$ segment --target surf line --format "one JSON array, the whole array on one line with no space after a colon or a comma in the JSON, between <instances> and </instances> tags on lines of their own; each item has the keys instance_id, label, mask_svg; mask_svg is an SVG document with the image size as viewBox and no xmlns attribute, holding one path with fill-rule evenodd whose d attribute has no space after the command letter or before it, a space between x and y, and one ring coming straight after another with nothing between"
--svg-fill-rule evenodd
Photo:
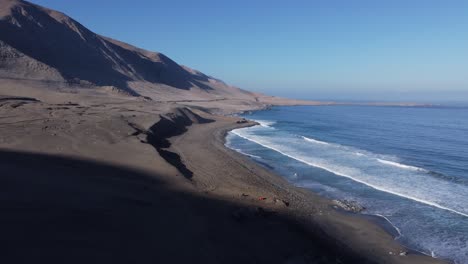
<instances>
[{"instance_id":1,"label":"surf line","mask_svg":"<svg viewBox=\"0 0 468 264\"><path fill-rule=\"evenodd\" d=\"M260 145L264 147L275 151L283 155L308 165L311 166L323 169L336 175L348 178L352 180L360 183L377 190L395 195L401 197L408 199L431 206L457 214L468 218L468 213L459 212L453 209L431 202L427 201L414 197L409 196L393 191L388 190L368 183L364 181L355 178L349 175L331 170L331 169L309 162L286 153L276 148L272 147L253 139L247 137L238 133L236 130L241 130L236 128L235 130L230 131L240 137Z\"/></svg>"}]
</instances>

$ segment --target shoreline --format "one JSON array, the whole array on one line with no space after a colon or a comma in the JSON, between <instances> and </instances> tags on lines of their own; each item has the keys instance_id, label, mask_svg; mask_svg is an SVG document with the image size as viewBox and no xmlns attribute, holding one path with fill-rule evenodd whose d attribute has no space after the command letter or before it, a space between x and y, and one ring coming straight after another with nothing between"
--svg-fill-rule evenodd
<instances>
[{"instance_id":1,"label":"shoreline","mask_svg":"<svg viewBox=\"0 0 468 264\"><path fill-rule=\"evenodd\" d=\"M401 242L397 240L402 234L399 228L392 223L389 219L382 215L376 214L367 214L363 212L358 212L348 211L339 207L335 209L336 211L343 214L347 214L360 217L380 227L383 231L392 236L397 243L406 249L405 254L414 254L426 257L428 257L441 263L452 263L450 260L433 257L430 253L426 253L416 249L412 248L412 246ZM229 147L225 143L228 132L245 127L237 127L225 132L224 140L226 148L234 152L247 158L247 160L263 167L273 175L286 179L283 176L272 171L272 167L267 163L263 164L253 159L250 155ZM436 105L407 104L384 104L376 103L378 104L368 103L361 104L351 103L338 103L329 105L334 106L345 106L349 105L374 106L386 106L409 107L425 107L429 106L432 107ZM240 118L240 115L253 112L269 110L276 105L270 105L263 108L244 111L238 113L234 113L233 116ZM244 119L254 123L251 126L261 125L254 120ZM333 202L333 199L317 195L329 202ZM316 195L312 190L304 189ZM294 185L288 181L289 184ZM289 106L295 106L294 104Z\"/></svg>"},{"instance_id":2,"label":"shoreline","mask_svg":"<svg viewBox=\"0 0 468 264\"><path fill-rule=\"evenodd\" d=\"M245 162L246 166L252 167L256 170L263 170L267 172L269 178L274 182L278 177L287 182L286 185L290 185L289 187L279 186L275 186L280 189L287 188L289 195L308 196L308 201L311 205L318 200L322 203L327 204L328 210L332 210L335 217L340 218L348 218L345 214L350 216L350 220L359 226L372 230L375 233L371 235L373 240L377 237L381 245L377 247L379 252L375 254L375 249L366 250L366 253L362 252L362 247L357 246L357 249L351 246L353 252L359 254L364 253L370 260L385 263L449 263L444 260L431 257L423 253L413 249L395 240L395 235L387 229L375 218L379 218L383 221L386 221L398 233L398 229L391 224L388 220L383 217L376 215L368 215L356 213L342 212L338 212L338 210L333 210L330 205L332 201L324 197L320 197L311 191L293 186L280 175L278 175L257 163L247 156L242 154L237 151L226 146L225 141L227 133L232 130L249 126L258 125L249 121L249 125L243 124L232 124L224 126L214 133L216 143L221 146L230 157L237 156L236 158ZM302 215L303 218L305 212L310 212L312 208L307 205L303 204L292 210L292 214L296 217ZM314 221L309 221L306 219L301 219L302 225L315 225ZM344 243L347 246L356 242L356 239L349 239L349 236ZM345 236L344 234L330 234L326 232L332 239ZM304 191L310 193L304 195ZM323 224L319 222L319 226ZM318 213L323 215L323 212ZM331 213L330 211L325 213Z\"/></svg>"},{"instance_id":3,"label":"shoreline","mask_svg":"<svg viewBox=\"0 0 468 264\"><path fill-rule=\"evenodd\" d=\"M102 103L72 102L57 104L26 100L3 103L1 108L3 133L0 138L0 162L5 171L0 179L6 187L2 193L6 199L0 200L6 219L0 230L3 235L0 241L12 248L9 255L0 256L8 263L22 258L24 263L40 259L52 264L73 257L101 259L105 262L126 263L127 257L138 258L139 263L161 262L184 263L371 263L444 263L443 261L409 252L406 256L388 254L408 251L379 226L357 215L343 214L334 209L330 200L290 184L287 180L256 163L249 158L225 146L225 136L230 130L256 124L252 122L240 123L238 117L214 115L200 108L175 103L154 105L146 102L111 101L107 99ZM35 252L25 256L22 252ZM39 244L42 250L35 251Z\"/></svg>"},{"instance_id":4,"label":"shoreline","mask_svg":"<svg viewBox=\"0 0 468 264\"><path fill-rule=\"evenodd\" d=\"M381 227L384 231L393 236L394 240L398 239L402 234L399 228L392 223L389 219L382 215L376 214L368 214L361 212L356 212L348 211L340 207L336 207L336 210L344 214L357 215L372 222ZM265 169L270 171L270 173L275 175L279 177L285 177L272 171L272 167L267 163L262 163L254 160L252 155L243 152L234 148L230 148L230 147L226 145L226 138L228 133L234 130L244 128L248 126L243 126L226 131L224 138L224 144L226 148L247 157L255 163L261 166L265 167ZM400 242L398 242L410 252L419 254L431 257L430 255L421 251L411 248L411 246ZM238 113L238 115L244 114L245 112L264 111L269 110L271 106L263 109L259 109ZM248 127L258 126L262 125L254 120L245 119L254 124ZM323 198L328 200L333 201L331 198L320 196ZM312 190L304 189L313 193L315 193ZM290 184L294 186L291 182ZM240 116L234 115L238 117Z\"/></svg>"},{"instance_id":5,"label":"shoreline","mask_svg":"<svg viewBox=\"0 0 468 264\"><path fill-rule=\"evenodd\" d=\"M370 196L365 199L369 207L376 210L363 211L355 213L376 224L389 233L394 235L399 244L406 248L408 252L414 253L433 258L441 261L445 261L448 263L463 263L466 258L464 250L457 251L458 247L460 248L464 246L463 242L458 245L458 241L464 241L464 233L457 233L455 228L451 229L445 229L447 225L443 226L440 222L435 221L434 225L425 225L424 217L422 218L417 216L421 214L416 214L413 219L409 214L413 214L411 206L403 206L397 203L394 203L389 207L398 210L402 210L402 213L397 216L393 216L395 217L391 222L386 216L373 213L381 211L387 207L380 207L372 206L374 200ZM387 191L386 185L382 185L376 184L376 186L383 186L385 188L381 189L368 185L370 187L378 191L383 191L400 197L426 206L428 205L429 210L438 209L444 210L440 214L444 213L455 214L465 216L460 208L447 206L450 208L455 208L456 211L438 205L430 203L431 199L425 199L424 196L419 200L415 196L410 193L407 194L408 196L398 194L399 190L395 189L397 194ZM254 137L263 135L264 134L253 133L242 133L241 130L237 133L245 139L258 144L267 148L276 147L275 143L281 143L283 147L286 141L273 140L269 141L263 141ZM435 174L438 169L433 167L429 169L421 165L406 165L412 163L406 160L402 161L400 160L401 163L396 163L390 164L401 168L411 170L416 170L431 174ZM284 117L279 119L275 117L276 115L271 116L271 114L255 114L257 110L253 110L253 116L249 113L239 116L250 119L259 119L262 124L265 123L261 120L274 123L284 119ZM275 159L266 159L268 160L254 158L248 159L254 162L266 167L266 170L270 170L274 169L267 163L275 164L275 161L281 159L274 154ZM275 166L278 170L277 174L282 175L287 179L291 179L292 183L296 182L291 176L294 171L285 170ZM263 157L262 152L252 145L248 144L245 149L246 152ZM327 193L322 189L319 188L318 194L319 193L325 197L332 199L336 197L334 194ZM301 161L302 157L307 157L307 152L300 152L301 155L296 155L292 152L285 152L290 153L294 157L299 157L297 160ZM239 144L235 144L231 146L227 145L227 147L233 147L230 149L237 150L234 148L244 149L244 144L239 142ZM326 140L335 143L341 141L334 141L323 134L319 134L323 137L317 136L321 140ZM294 110L288 110L284 113L295 113L301 109L309 109L307 108L299 108ZM294 134L295 130L283 127L286 123L279 126ZM463 225L463 220L453 220L458 222L454 222L458 227L458 224ZM270 137L274 137L274 131L268 133L268 138L264 139L270 139ZM371 150L375 153L382 153L378 151L384 151L380 148L375 150L375 148ZM306 161L310 161L311 167L314 162L314 159L305 159ZM403 221L414 221L415 223L408 225ZM273 112L279 111L279 109L288 109L279 107L275 110L273 106ZM386 160L378 159L378 161L382 163L392 159ZM442 242L445 241L448 246L443 246L446 244L437 244L438 242ZM361 183L350 176L349 178L358 183ZM310 150L316 155L320 155L320 153ZM284 148L278 148L278 152L284 155L280 150ZM398 222L398 226L394 225L392 221ZM352 167L354 163L348 163L347 165ZM326 109L320 112L325 115ZM400 227L405 235L401 235ZM444 231L448 232L444 235L436 235L439 234L443 234ZM362 149L363 145L357 145ZM311 137L315 138L312 132ZM255 151L246 151L249 150L253 150L254 147ZM430 193L427 197L431 198ZM268 157L273 154L267 154ZM301 132L306 133L302 129ZM243 152L236 151L241 154ZM380 174L372 174L376 176ZM275 151L275 148L270 148ZM285 168L288 168L287 163ZM295 121L298 119L291 119ZM353 132L351 135L355 135ZM359 179L361 178L357 177L355 178ZM306 179L305 177L300 179ZM389 189L392 189L390 185ZM309 191L313 192L315 191L311 190ZM353 199L352 197L347 199ZM406 218L401 217L402 215ZM350 135L348 131L348 136ZM326 168L330 166L325 166ZM400 233L399 235L395 233ZM269 111L264 113L271 112Z\"/></svg>"}]
</instances>

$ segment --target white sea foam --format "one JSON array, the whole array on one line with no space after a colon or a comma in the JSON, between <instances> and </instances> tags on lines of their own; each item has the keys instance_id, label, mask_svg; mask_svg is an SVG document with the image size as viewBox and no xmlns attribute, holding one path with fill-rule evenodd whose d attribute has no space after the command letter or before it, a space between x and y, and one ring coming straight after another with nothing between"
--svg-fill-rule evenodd
<instances>
[{"instance_id":1,"label":"white sea foam","mask_svg":"<svg viewBox=\"0 0 468 264\"><path fill-rule=\"evenodd\" d=\"M301 137L306 141L318 144L325 145L329 145L329 143L317 140L303 136Z\"/></svg>"},{"instance_id":2,"label":"white sea foam","mask_svg":"<svg viewBox=\"0 0 468 264\"><path fill-rule=\"evenodd\" d=\"M413 170L418 168L376 158L381 156L370 153L360 156L355 154L365 152L350 148L345 148L331 144L327 147L317 150L301 143L299 138L289 135L255 135L256 129L244 128L231 131L236 135L286 156L308 165L328 171L336 175L348 178L377 190L409 199L463 216L468 217L468 187L431 177L426 174L417 173Z\"/></svg>"},{"instance_id":3,"label":"white sea foam","mask_svg":"<svg viewBox=\"0 0 468 264\"><path fill-rule=\"evenodd\" d=\"M275 124L276 123L275 121L265 120L253 120L256 122L260 124L260 126L269 128L273 128L271 126Z\"/></svg>"},{"instance_id":4,"label":"white sea foam","mask_svg":"<svg viewBox=\"0 0 468 264\"><path fill-rule=\"evenodd\" d=\"M260 159L262 158L256 155L249 154L239 149L235 148L232 149L240 153L241 154L254 158Z\"/></svg>"},{"instance_id":5,"label":"white sea foam","mask_svg":"<svg viewBox=\"0 0 468 264\"><path fill-rule=\"evenodd\" d=\"M384 164L393 166L404 169L415 171L428 172L428 171L422 168L417 167L403 164L397 162L380 159L377 159L377 161Z\"/></svg>"},{"instance_id":6,"label":"white sea foam","mask_svg":"<svg viewBox=\"0 0 468 264\"><path fill-rule=\"evenodd\" d=\"M395 240L400 238L402 235L401 230L395 225L385 216L380 214L375 214L378 216L383 218L397 231L398 235L398 236L395 237Z\"/></svg>"}]
</instances>

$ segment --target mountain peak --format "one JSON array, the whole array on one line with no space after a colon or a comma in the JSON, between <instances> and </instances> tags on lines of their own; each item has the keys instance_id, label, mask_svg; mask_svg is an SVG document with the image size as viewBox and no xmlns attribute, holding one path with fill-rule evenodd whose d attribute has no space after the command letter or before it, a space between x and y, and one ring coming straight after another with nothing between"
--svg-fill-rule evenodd
<instances>
[{"instance_id":1,"label":"mountain peak","mask_svg":"<svg viewBox=\"0 0 468 264\"><path fill-rule=\"evenodd\" d=\"M46 80L51 80L77 84L84 83L99 86L112 86L133 94L138 94L134 87L146 86L158 86L162 85L181 90L201 89L207 92L229 91L230 87L223 82L195 70L178 64L162 53L148 51L114 39L98 35L63 13L20 0L0 0L0 73L0 77L25 79Z\"/></svg>"}]
</instances>

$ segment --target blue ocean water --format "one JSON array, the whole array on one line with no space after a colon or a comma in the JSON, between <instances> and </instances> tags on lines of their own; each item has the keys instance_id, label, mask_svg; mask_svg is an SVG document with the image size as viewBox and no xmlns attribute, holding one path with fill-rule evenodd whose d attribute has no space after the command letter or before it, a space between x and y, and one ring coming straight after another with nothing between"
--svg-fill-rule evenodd
<instances>
[{"instance_id":1,"label":"blue ocean water","mask_svg":"<svg viewBox=\"0 0 468 264\"><path fill-rule=\"evenodd\" d=\"M354 200L366 207L365 213L382 216L395 226L400 234L396 239L411 248L432 256L452 260L458 263L468 263L468 108L460 107L395 107L373 106L295 106L291 107L278 107L242 115L246 118L258 121L261 125L232 131L228 134L226 145L250 157L254 160L274 170L294 184L312 190L328 198Z\"/></svg>"}]
</instances>

